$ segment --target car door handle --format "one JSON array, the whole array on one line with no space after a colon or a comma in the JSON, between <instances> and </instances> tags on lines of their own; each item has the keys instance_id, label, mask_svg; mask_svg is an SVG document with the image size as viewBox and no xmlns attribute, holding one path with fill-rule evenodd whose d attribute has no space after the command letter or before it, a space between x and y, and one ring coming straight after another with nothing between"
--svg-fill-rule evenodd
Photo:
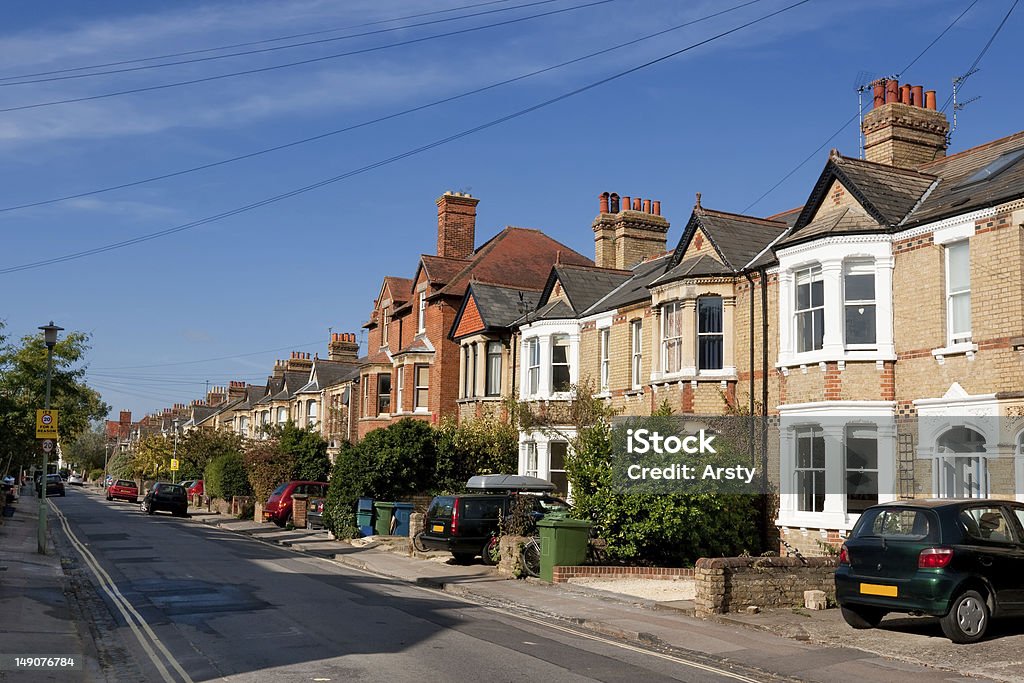
<instances>
[{"instance_id":1,"label":"car door handle","mask_svg":"<svg viewBox=\"0 0 1024 683\"><path fill-rule=\"evenodd\" d=\"M986 567L990 567L993 561L991 557L987 556L980 556L978 561L982 566Z\"/></svg>"}]
</instances>

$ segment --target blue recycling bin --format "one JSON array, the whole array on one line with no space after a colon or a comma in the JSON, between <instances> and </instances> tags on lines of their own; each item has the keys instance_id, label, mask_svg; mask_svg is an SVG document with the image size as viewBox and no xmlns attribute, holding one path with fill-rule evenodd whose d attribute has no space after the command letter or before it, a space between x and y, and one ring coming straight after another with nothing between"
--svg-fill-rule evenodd
<instances>
[{"instance_id":1,"label":"blue recycling bin","mask_svg":"<svg viewBox=\"0 0 1024 683\"><path fill-rule=\"evenodd\" d=\"M357 505L357 525L360 532L363 536L370 536L374 535L374 507L372 498L359 498Z\"/></svg>"},{"instance_id":2,"label":"blue recycling bin","mask_svg":"<svg viewBox=\"0 0 1024 683\"><path fill-rule=\"evenodd\" d=\"M408 536L410 529L410 519L414 506L412 503L395 502L393 513L394 517L392 534L399 536Z\"/></svg>"}]
</instances>

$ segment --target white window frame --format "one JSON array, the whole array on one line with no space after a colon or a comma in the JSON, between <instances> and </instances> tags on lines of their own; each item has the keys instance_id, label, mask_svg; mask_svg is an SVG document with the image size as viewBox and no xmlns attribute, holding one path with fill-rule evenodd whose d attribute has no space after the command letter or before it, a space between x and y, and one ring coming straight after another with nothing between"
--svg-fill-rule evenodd
<instances>
[{"instance_id":1,"label":"white window frame","mask_svg":"<svg viewBox=\"0 0 1024 683\"><path fill-rule=\"evenodd\" d=\"M503 345L500 341L487 341L485 344L485 380L484 395L488 397L495 397L500 396L502 387ZM493 367L492 361L496 357L496 367ZM496 391L491 389L496 387Z\"/></svg>"},{"instance_id":2,"label":"white window frame","mask_svg":"<svg viewBox=\"0 0 1024 683\"><path fill-rule=\"evenodd\" d=\"M971 283L970 262L970 251L969 240L960 240L944 245L946 312L947 346L952 347L963 344L970 344L972 340ZM966 249L967 260L966 288L961 288L954 291L951 284L952 280L950 272L952 249ZM958 298L965 298L967 302L967 329L954 329L954 301Z\"/></svg>"},{"instance_id":3,"label":"white window frame","mask_svg":"<svg viewBox=\"0 0 1024 683\"><path fill-rule=\"evenodd\" d=\"M570 391L573 382L571 344L571 340L568 334L553 334L550 338L550 349L549 370L550 384L549 391L551 395L559 394L563 394ZM555 382L555 367L564 367L567 375L567 385L563 388L557 388ZM555 356L554 349L557 347L565 347L565 362L555 362Z\"/></svg>"},{"instance_id":4,"label":"white window frame","mask_svg":"<svg viewBox=\"0 0 1024 683\"><path fill-rule=\"evenodd\" d=\"M683 301L670 301L661 306L661 343L662 367L665 375L680 374L683 370L683 362L684 358L683 347ZM671 316L678 316L677 334L669 335L669 321ZM677 360L674 367L668 362L673 355Z\"/></svg>"},{"instance_id":5,"label":"white window frame","mask_svg":"<svg viewBox=\"0 0 1024 683\"><path fill-rule=\"evenodd\" d=\"M537 444L535 441L526 441L523 445L523 453L524 461L523 472L524 476L528 476L537 477L539 470L539 464Z\"/></svg>"},{"instance_id":6,"label":"white window frame","mask_svg":"<svg viewBox=\"0 0 1024 683\"><path fill-rule=\"evenodd\" d=\"M873 259L867 258L850 258L843 261L843 291L844 301L842 321L846 348L853 350L874 350L877 346L878 333L877 314L876 269ZM869 308L873 311L874 325L874 341L862 343L855 343L848 341L849 331L847 324L847 309L854 308ZM872 278L872 299L852 299L848 296L847 287L847 277L865 275L865 271L870 271Z\"/></svg>"},{"instance_id":7,"label":"white window frame","mask_svg":"<svg viewBox=\"0 0 1024 683\"><path fill-rule=\"evenodd\" d=\"M414 412L429 412L429 396L430 364L414 364ZM426 383L421 385L421 371L425 377Z\"/></svg>"},{"instance_id":8,"label":"white window frame","mask_svg":"<svg viewBox=\"0 0 1024 683\"><path fill-rule=\"evenodd\" d=\"M610 389L610 327L598 330L599 335L600 357L600 389L601 393L608 393Z\"/></svg>"},{"instance_id":9,"label":"white window frame","mask_svg":"<svg viewBox=\"0 0 1024 683\"><path fill-rule=\"evenodd\" d=\"M720 372L725 369L727 365L725 357L725 302L724 297L717 295L697 297L695 308L695 326L697 338L697 343L695 351L695 359L698 373L712 372ZM700 315L701 301L717 300L719 309L719 318L721 330L717 332L702 332ZM720 354L721 361L718 367L703 367L701 361L700 342L702 338L708 339L717 337L721 345Z\"/></svg>"},{"instance_id":10,"label":"white window frame","mask_svg":"<svg viewBox=\"0 0 1024 683\"><path fill-rule=\"evenodd\" d=\"M289 413L288 408L284 406L279 406L276 412L277 424L282 424L286 423L289 419L288 415Z\"/></svg>"},{"instance_id":11,"label":"white window frame","mask_svg":"<svg viewBox=\"0 0 1024 683\"><path fill-rule=\"evenodd\" d=\"M849 483L851 474L874 475L875 484L874 501L866 505L876 505L879 501L879 454L878 431L875 425L852 423L845 425L843 445L844 490L845 498L845 508L847 512L851 512ZM850 442L851 438L874 441L875 467L850 468ZM863 510L853 511L859 514ZM870 436L866 435L870 432Z\"/></svg>"},{"instance_id":12,"label":"white window frame","mask_svg":"<svg viewBox=\"0 0 1024 683\"><path fill-rule=\"evenodd\" d=\"M540 389L540 370L541 366L540 349L540 340L535 337L526 340L527 360L527 395L534 396L538 394Z\"/></svg>"},{"instance_id":13,"label":"white window frame","mask_svg":"<svg viewBox=\"0 0 1024 683\"><path fill-rule=\"evenodd\" d=\"M793 469L794 477L794 491L797 496L797 510L801 512L820 513L824 511L825 498L826 494L825 483L826 466L825 439L824 432L817 426L802 426L796 430L795 440L797 449L795 465ZM800 444L802 439L809 439L811 448L810 463L805 467L801 467L799 459ZM811 507L807 507L805 503L805 490L801 484L801 475L811 475ZM820 439L821 452L817 453L814 447L815 442ZM820 466L815 465L816 456L820 456ZM818 492L819 486L817 475L820 475L820 494ZM820 508L818 499L820 495Z\"/></svg>"},{"instance_id":14,"label":"white window frame","mask_svg":"<svg viewBox=\"0 0 1024 683\"><path fill-rule=\"evenodd\" d=\"M418 302L418 312L417 333L421 334L425 332L425 321L426 299L426 290L419 291Z\"/></svg>"},{"instance_id":15,"label":"white window frame","mask_svg":"<svg viewBox=\"0 0 1024 683\"><path fill-rule=\"evenodd\" d=\"M826 313L824 289L824 276L821 264L811 264L795 272L794 276L793 323L793 332L796 345L796 352L802 354L822 350L824 346L824 335L828 320ZM808 316L812 326L812 344L811 348L800 349L802 338L800 321L802 316ZM816 328L814 324L815 312L820 310L822 321L821 339L820 346L815 346L817 337ZM802 286L808 286L808 307L804 308L799 308L799 291ZM814 305L813 295L814 285L817 281L822 283L822 300L820 305ZM806 279L805 283L801 281L802 277Z\"/></svg>"},{"instance_id":16,"label":"white window frame","mask_svg":"<svg viewBox=\"0 0 1024 683\"><path fill-rule=\"evenodd\" d=\"M390 313L390 306L384 306L382 310L381 339L380 346L388 346L388 330L391 318Z\"/></svg>"},{"instance_id":17,"label":"white window frame","mask_svg":"<svg viewBox=\"0 0 1024 683\"><path fill-rule=\"evenodd\" d=\"M308 399L306 406L306 425L312 427L317 424L318 416L318 405L317 401L313 399Z\"/></svg>"},{"instance_id":18,"label":"white window frame","mask_svg":"<svg viewBox=\"0 0 1024 683\"><path fill-rule=\"evenodd\" d=\"M376 401L376 415L383 416L390 415L392 410L391 401L391 372L375 373L376 387L375 397ZM387 392L382 392L381 389L382 382L385 377L387 378ZM382 399L386 396L387 404L387 411L383 410Z\"/></svg>"},{"instance_id":19,"label":"white window frame","mask_svg":"<svg viewBox=\"0 0 1024 683\"><path fill-rule=\"evenodd\" d=\"M640 389L642 385L641 367L642 367L642 333L643 323L641 318L630 322L631 348L631 388L635 390Z\"/></svg>"},{"instance_id":20,"label":"white window frame","mask_svg":"<svg viewBox=\"0 0 1024 683\"><path fill-rule=\"evenodd\" d=\"M393 413L402 413L404 410L403 404L404 392L404 385L405 367L401 365L396 367L396 404L393 408Z\"/></svg>"}]
</instances>

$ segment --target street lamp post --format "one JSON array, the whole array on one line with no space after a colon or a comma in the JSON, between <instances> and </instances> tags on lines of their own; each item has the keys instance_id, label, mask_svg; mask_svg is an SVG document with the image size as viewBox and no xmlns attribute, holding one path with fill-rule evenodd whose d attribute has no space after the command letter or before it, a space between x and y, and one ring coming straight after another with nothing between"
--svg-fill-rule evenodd
<instances>
[{"instance_id":1,"label":"street lamp post","mask_svg":"<svg viewBox=\"0 0 1024 683\"><path fill-rule=\"evenodd\" d=\"M38 554L46 554L46 543L47 507L46 498L48 459L47 451L44 447L42 458L42 472L39 501ZM54 325L52 320L48 325L38 327L44 334L44 340L47 350L47 367L45 401L45 409L50 410L52 372L53 364L53 350L56 344L58 332L64 329Z\"/></svg>"},{"instance_id":2,"label":"street lamp post","mask_svg":"<svg viewBox=\"0 0 1024 683\"><path fill-rule=\"evenodd\" d=\"M178 418L174 418L172 422L174 433L174 437L172 457L172 461L177 459L178 428ZM176 470L172 469L172 483L176 483Z\"/></svg>"}]
</instances>

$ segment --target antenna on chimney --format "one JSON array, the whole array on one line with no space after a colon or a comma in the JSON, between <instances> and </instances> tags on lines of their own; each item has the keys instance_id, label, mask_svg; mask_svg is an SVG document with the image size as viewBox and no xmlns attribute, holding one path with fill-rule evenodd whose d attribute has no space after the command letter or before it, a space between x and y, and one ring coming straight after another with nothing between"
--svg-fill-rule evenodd
<instances>
[{"instance_id":1,"label":"antenna on chimney","mask_svg":"<svg viewBox=\"0 0 1024 683\"><path fill-rule=\"evenodd\" d=\"M951 143L951 138L957 127L957 112L961 110L971 103L979 99L982 96L977 96L959 103L957 97L958 90L970 76L979 71L979 68L973 68L968 72L953 79L952 84L953 121L949 132L947 135L947 145Z\"/></svg>"},{"instance_id":2,"label":"antenna on chimney","mask_svg":"<svg viewBox=\"0 0 1024 683\"><path fill-rule=\"evenodd\" d=\"M872 73L862 70L858 74L855 80L855 87L858 94L858 148L860 151L860 159L865 159L863 132L863 119L865 108L863 102L863 93L869 89L873 89L876 84L889 80L894 80L899 78L899 74L891 74L886 76L872 77Z\"/></svg>"}]
</instances>

